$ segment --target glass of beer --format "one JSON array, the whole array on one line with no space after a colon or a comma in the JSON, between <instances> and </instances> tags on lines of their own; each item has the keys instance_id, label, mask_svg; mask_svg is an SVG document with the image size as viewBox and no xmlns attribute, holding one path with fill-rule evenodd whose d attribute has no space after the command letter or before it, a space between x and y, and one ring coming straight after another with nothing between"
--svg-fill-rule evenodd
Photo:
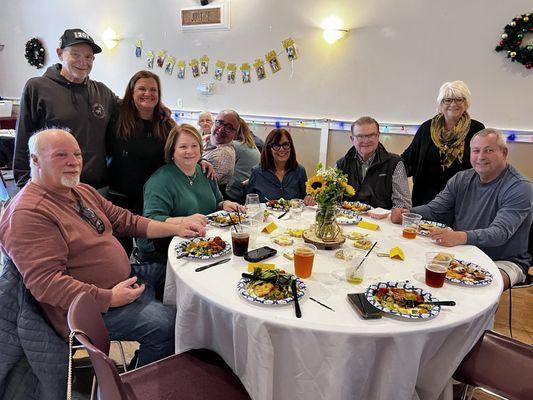
<instances>
[{"instance_id":1,"label":"glass of beer","mask_svg":"<svg viewBox=\"0 0 533 400\"><path fill-rule=\"evenodd\" d=\"M418 226L422 218L422 216L418 214L412 213L402 213L402 237L409 239L415 239L418 232Z\"/></svg>"},{"instance_id":2,"label":"glass of beer","mask_svg":"<svg viewBox=\"0 0 533 400\"><path fill-rule=\"evenodd\" d=\"M242 257L248 250L250 238L250 228L242 224L238 224L233 226L236 227L232 229L231 234L233 253L235 256Z\"/></svg>"},{"instance_id":3,"label":"glass of beer","mask_svg":"<svg viewBox=\"0 0 533 400\"><path fill-rule=\"evenodd\" d=\"M303 244L298 244L293 247L294 257L294 265L295 275L301 278L308 278L311 276L314 258L317 248L313 244L301 243Z\"/></svg>"},{"instance_id":4,"label":"glass of beer","mask_svg":"<svg viewBox=\"0 0 533 400\"><path fill-rule=\"evenodd\" d=\"M447 271L447 267L441 264L430 263L425 265L425 283L429 286L436 288L439 288L443 286L445 278Z\"/></svg>"}]
</instances>

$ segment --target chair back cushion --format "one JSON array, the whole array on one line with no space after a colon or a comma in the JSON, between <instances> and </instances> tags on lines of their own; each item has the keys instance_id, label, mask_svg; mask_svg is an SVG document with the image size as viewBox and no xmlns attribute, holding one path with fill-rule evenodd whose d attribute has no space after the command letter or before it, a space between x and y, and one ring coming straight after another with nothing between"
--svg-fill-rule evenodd
<instances>
[{"instance_id":1,"label":"chair back cushion","mask_svg":"<svg viewBox=\"0 0 533 400\"><path fill-rule=\"evenodd\" d=\"M454 374L454 378L469 385L481 387L512 400L529 399L533 392L533 346L515 340L492 331L486 331L463 360Z\"/></svg>"}]
</instances>

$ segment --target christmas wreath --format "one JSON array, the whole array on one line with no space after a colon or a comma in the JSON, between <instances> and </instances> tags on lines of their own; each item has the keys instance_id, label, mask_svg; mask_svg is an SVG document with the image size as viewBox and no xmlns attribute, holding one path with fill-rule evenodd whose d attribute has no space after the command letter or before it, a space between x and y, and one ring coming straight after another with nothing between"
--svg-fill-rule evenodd
<instances>
[{"instance_id":1,"label":"christmas wreath","mask_svg":"<svg viewBox=\"0 0 533 400\"><path fill-rule=\"evenodd\" d=\"M533 33L533 14L527 13L516 17L508 24L504 27L504 32L501 36L501 40L495 49L497 52L507 50L507 57L511 59L512 62L517 61L525 65L527 69L533 68L533 45L521 46L524 36L529 33Z\"/></svg>"},{"instance_id":2,"label":"christmas wreath","mask_svg":"<svg viewBox=\"0 0 533 400\"><path fill-rule=\"evenodd\" d=\"M36 38L33 38L26 42L25 49L25 57L30 65L37 67L39 69L44 66L45 54L45 50L40 40Z\"/></svg>"}]
</instances>

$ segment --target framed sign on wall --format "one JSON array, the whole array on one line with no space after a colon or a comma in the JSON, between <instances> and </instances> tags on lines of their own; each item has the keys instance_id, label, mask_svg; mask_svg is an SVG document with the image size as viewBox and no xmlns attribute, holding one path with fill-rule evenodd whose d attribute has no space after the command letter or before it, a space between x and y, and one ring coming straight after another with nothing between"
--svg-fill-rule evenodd
<instances>
[{"instance_id":1,"label":"framed sign on wall","mask_svg":"<svg viewBox=\"0 0 533 400\"><path fill-rule=\"evenodd\" d=\"M184 31L205 30L214 29L230 29L230 0L222 0L212 4L199 7L189 7L180 9L179 21L181 29Z\"/></svg>"}]
</instances>

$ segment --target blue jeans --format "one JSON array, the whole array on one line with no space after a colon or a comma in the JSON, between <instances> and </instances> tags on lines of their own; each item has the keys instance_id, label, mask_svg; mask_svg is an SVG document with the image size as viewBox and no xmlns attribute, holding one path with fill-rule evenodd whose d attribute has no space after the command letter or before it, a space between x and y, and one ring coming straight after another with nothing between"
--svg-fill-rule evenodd
<instances>
[{"instance_id":1,"label":"blue jeans","mask_svg":"<svg viewBox=\"0 0 533 400\"><path fill-rule=\"evenodd\" d=\"M134 302L124 306L110 309L102 315L109 333L111 340L139 341L140 345L137 365L141 366L174 354L175 346L174 338L176 310L172 308L165 306L159 301L155 299L155 288L162 284L165 278L165 266L157 263L132 264L132 276L137 276L143 280L146 286L141 296Z\"/></svg>"}]
</instances>

